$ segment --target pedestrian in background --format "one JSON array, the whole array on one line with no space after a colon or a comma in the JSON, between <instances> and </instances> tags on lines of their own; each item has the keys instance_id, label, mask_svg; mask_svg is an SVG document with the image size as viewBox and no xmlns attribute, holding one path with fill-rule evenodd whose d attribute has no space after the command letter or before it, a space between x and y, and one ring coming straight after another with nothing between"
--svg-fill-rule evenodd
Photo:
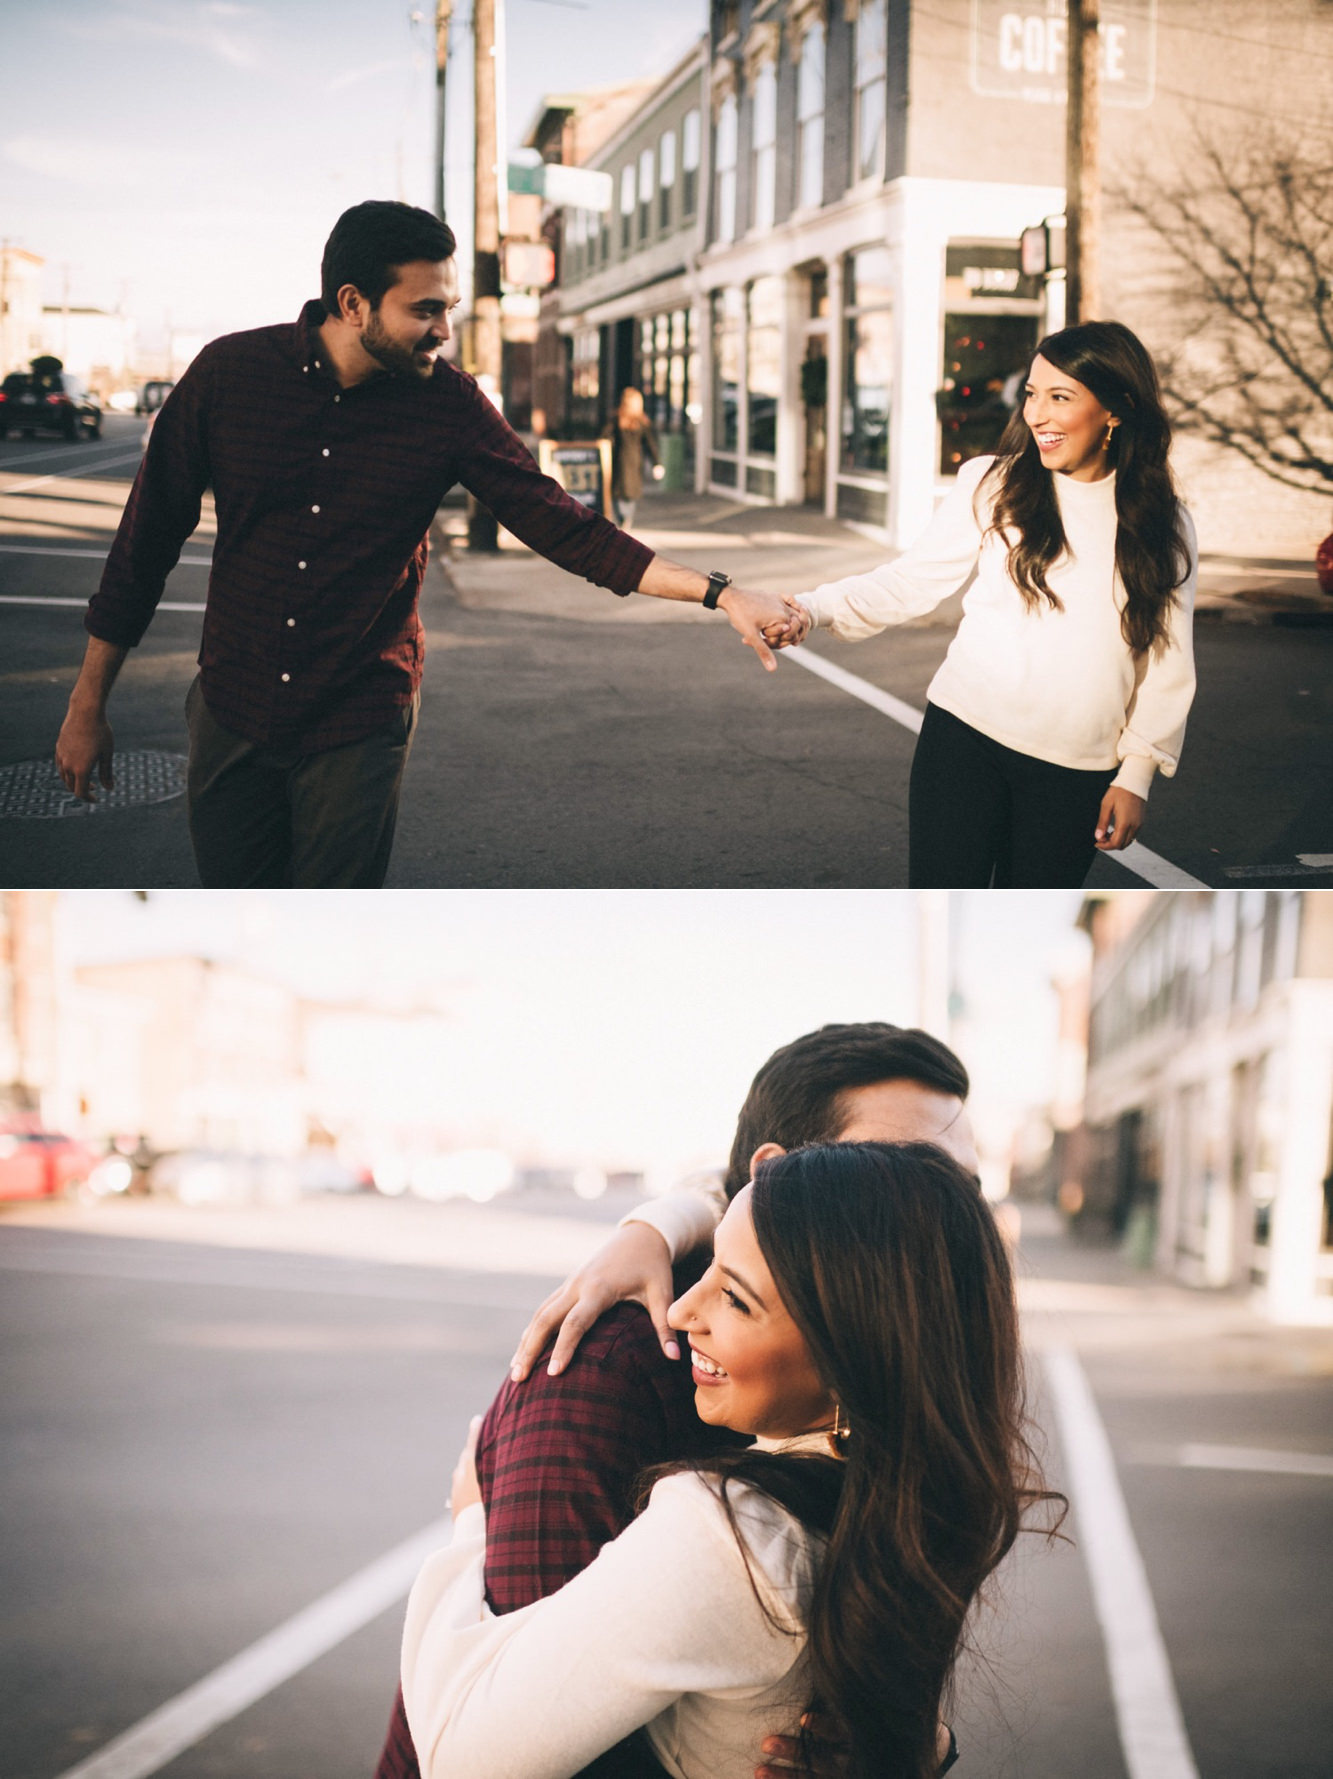
<instances>
[{"instance_id":1,"label":"pedestrian in background","mask_svg":"<svg viewBox=\"0 0 1333 1779\"><path fill-rule=\"evenodd\" d=\"M642 392L636 388L628 387L622 391L616 415L603 431L603 436L612 440L612 490L617 522L626 530L632 528L636 506L643 493L645 455L652 459L653 479L661 479L664 473L654 429L645 411Z\"/></svg>"},{"instance_id":2,"label":"pedestrian in background","mask_svg":"<svg viewBox=\"0 0 1333 1779\"><path fill-rule=\"evenodd\" d=\"M1005 429L997 454L967 461L918 543L894 562L798 596L793 641L822 626L841 639L856 641L925 613L968 582L960 627L932 684L910 776L909 883L914 887L1079 887L1097 851L1122 851L1140 830L1152 777L1175 773L1195 685L1191 627L1198 554L1193 524L1177 497L1168 461L1170 430L1151 356L1127 327L1091 321L1043 338L1028 372L1024 401Z\"/></svg>"}]
</instances>

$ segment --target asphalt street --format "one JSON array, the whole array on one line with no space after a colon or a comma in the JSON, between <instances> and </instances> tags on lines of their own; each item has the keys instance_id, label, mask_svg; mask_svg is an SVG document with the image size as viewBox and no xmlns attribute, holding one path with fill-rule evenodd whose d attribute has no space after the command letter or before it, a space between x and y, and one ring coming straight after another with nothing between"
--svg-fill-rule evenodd
<instances>
[{"instance_id":1,"label":"asphalt street","mask_svg":"<svg viewBox=\"0 0 1333 1779\"><path fill-rule=\"evenodd\" d=\"M446 563L438 552L423 601L429 667L389 884L394 887L899 887L906 882L906 797L913 733L863 698L884 693L916 710L951 637L957 606L851 649L821 637L806 650L856 677L860 694L785 659L767 676L718 615L641 599L619 601L519 551ZM194 672L211 541L208 516L169 582L162 610L121 674L111 712L123 763L122 790L101 810L72 812L45 768L85 642L81 621L137 462L140 422L111 418L100 444L18 439L0 443L0 851L7 886L191 887L196 881L180 795L149 802L155 771L178 770L185 744L182 704ZM1333 886L1333 631L1306 599L1275 612L1226 594L1240 582L1214 568L1212 609L1196 628L1200 687L1179 776L1156 785L1142 839L1152 858L1095 861L1088 885ZM645 499L638 528L655 549L704 567L719 563L743 580L788 591L875 563L883 548L850 528L807 514L689 499Z\"/></svg>"},{"instance_id":2,"label":"asphalt street","mask_svg":"<svg viewBox=\"0 0 1333 1779\"><path fill-rule=\"evenodd\" d=\"M527 1312L550 1283L539 1269L598 1239L604 1210L552 1199L485 1207L317 1201L290 1215L109 1206L8 1209L0 1220L0 1329L7 1357L0 1409L7 1533L0 1552L0 1701L7 1779L53 1779L79 1770L165 1705L198 1715L198 1687L248 1657L250 1692L207 1728L108 1771L184 1779L363 1779L373 1768L394 1686L405 1574L367 1604L366 1579L386 1555L439 1521L467 1420L495 1389ZM1030 1371L1050 1482L1073 1493L1068 1543L1025 1538L977 1628L981 1655L967 1665L955 1711L966 1779L1126 1779L1122 1740L1149 1707L1134 1691L1115 1693L1089 1578L1090 1551L1105 1531L1106 1500L1073 1488L1046 1367L1051 1348L1074 1348L1111 1442L1111 1488L1122 1491L1183 1720L1186 1762L1151 1768L1156 1779L1323 1779L1333 1722L1324 1664L1331 1625L1326 1560L1333 1493L1333 1335L1266 1329L1235 1299L1197 1296L1133 1274L1113 1255L1072 1247L1041 1212L1020 1257ZM293 1620L326 1627L311 1649L281 1657ZM358 1599L329 1632L330 1605L350 1583Z\"/></svg>"}]
</instances>

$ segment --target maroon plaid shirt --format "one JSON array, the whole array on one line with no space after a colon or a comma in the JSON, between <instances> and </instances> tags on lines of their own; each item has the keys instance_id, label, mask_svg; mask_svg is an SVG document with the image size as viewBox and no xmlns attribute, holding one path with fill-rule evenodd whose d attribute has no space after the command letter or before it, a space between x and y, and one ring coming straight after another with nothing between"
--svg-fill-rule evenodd
<instances>
[{"instance_id":1,"label":"maroon plaid shirt","mask_svg":"<svg viewBox=\"0 0 1333 1779\"><path fill-rule=\"evenodd\" d=\"M589 1565L601 1547L623 1530L633 1516L633 1484L646 1467L736 1445L735 1435L713 1433L695 1415L687 1350L677 1364L665 1359L647 1313L637 1305L621 1304L600 1318L561 1377L549 1378L544 1357L524 1384L505 1383L484 1419L477 1447L478 1473L487 1515L485 1579L488 1602L497 1614L513 1611L553 1592ZM376 1779L419 1779L419 1769L399 1691ZM638 1738L631 1738L585 1769L584 1779L628 1779L661 1771Z\"/></svg>"},{"instance_id":2,"label":"maroon plaid shirt","mask_svg":"<svg viewBox=\"0 0 1333 1779\"><path fill-rule=\"evenodd\" d=\"M218 526L199 658L205 702L220 724L246 739L316 752L360 739L391 721L419 687L424 647L417 607L427 556L427 531L446 492L461 482L523 542L568 570L625 595L637 588L653 552L580 504L545 475L471 377L442 361L431 378L379 375L343 390L330 369L318 332L325 310L307 302L297 323L225 336L200 353L161 410L85 623L89 633L117 646L134 647L145 632L183 545L198 523L205 487L213 486Z\"/></svg>"}]
</instances>

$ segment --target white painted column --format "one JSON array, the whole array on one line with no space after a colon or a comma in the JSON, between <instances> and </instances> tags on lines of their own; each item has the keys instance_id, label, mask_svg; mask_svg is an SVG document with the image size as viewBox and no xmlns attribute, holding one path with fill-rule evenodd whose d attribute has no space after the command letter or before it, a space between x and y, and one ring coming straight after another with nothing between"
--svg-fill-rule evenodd
<instances>
[{"instance_id":1,"label":"white painted column","mask_svg":"<svg viewBox=\"0 0 1333 1779\"><path fill-rule=\"evenodd\" d=\"M1298 979L1290 985L1290 1008L1286 1036L1286 1120L1271 1227L1267 1309L1274 1323L1333 1323L1333 1298L1318 1296L1316 1286L1323 1204L1322 1180L1329 1163L1330 1120L1333 1113L1333 1013L1323 981Z\"/></svg>"},{"instance_id":2,"label":"white painted column","mask_svg":"<svg viewBox=\"0 0 1333 1779\"><path fill-rule=\"evenodd\" d=\"M920 534L934 512L938 446L935 399L940 377L944 236L929 194L917 190L908 182L898 214L900 235L896 243L898 272L895 312L895 384L890 439L890 484L888 522L893 546L905 549Z\"/></svg>"},{"instance_id":3,"label":"white painted column","mask_svg":"<svg viewBox=\"0 0 1333 1779\"><path fill-rule=\"evenodd\" d=\"M844 313L845 290L844 263L841 254L831 256L828 263L829 326L827 379L828 401L826 417L827 439L825 486L825 514L830 517L836 516L837 498L837 481L842 439L842 418L845 388L845 349L846 325Z\"/></svg>"},{"instance_id":4,"label":"white painted column","mask_svg":"<svg viewBox=\"0 0 1333 1779\"><path fill-rule=\"evenodd\" d=\"M783 298L780 341L781 379L777 426L776 457L776 500L779 505L798 504L803 500L805 432L803 405L801 399L801 359L804 346L804 299L808 290L807 280L793 269L783 274Z\"/></svg>"},{"instance_id":5,"label":"white painted column","mask_svg":"<svg viewBox=\"0 0 1333 1779\"><path fill-rule=\"evenodd\" d=\"M705 292L696 297L693 304L692 317L698 356L698 387L690 397L699 403L701 412L695 438L695 492L702 495L707 489L713 440L713 419L715 398L714 381L715 368L714 363L710 295Z\"/></svg>"}]
</instances>

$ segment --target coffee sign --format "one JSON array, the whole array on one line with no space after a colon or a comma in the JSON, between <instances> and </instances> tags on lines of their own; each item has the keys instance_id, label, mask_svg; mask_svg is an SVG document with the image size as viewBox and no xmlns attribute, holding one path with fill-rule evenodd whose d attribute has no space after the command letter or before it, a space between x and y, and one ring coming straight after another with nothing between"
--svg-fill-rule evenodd
<instances>
[{"instance_id":1,"label":"coffee sign","mask_svg":"<svg viewBox=\"0 0 1333 1779\"><path fill-rule=\"evenodd\" d=\"M973 0L971 85L976 93L1039 103L1061 103L1066 99L1068 32L1066 0ZM1105 0L1099 27L1101 94L1106 105L1141 108L1150 104L1154 93L1157 0Z\"/></svg>"}]
</instances>

